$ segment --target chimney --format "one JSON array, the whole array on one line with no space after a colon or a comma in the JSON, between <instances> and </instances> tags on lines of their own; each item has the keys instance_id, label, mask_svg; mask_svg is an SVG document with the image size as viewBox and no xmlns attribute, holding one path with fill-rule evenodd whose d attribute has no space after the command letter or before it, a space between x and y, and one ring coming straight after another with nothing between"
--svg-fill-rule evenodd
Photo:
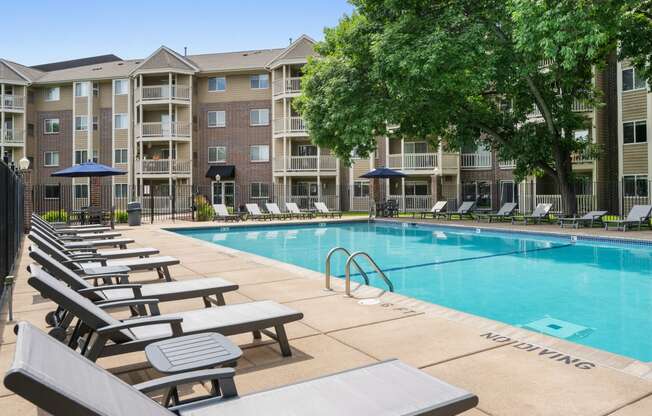
<instances>
[{"instance_id":1,"label":"chimney","mask_svg":"<svg viewBox=\"0 0 652 416\"><path fill-rule=\"evenodd\" d=\"M187 46L184 46L184 56L187 56Z\"/></svg>"}]
</instances>

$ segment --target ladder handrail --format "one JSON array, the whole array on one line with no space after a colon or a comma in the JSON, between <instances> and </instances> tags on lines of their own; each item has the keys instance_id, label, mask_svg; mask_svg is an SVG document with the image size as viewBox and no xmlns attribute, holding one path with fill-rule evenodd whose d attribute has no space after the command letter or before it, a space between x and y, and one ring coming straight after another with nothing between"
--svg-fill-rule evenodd
<instances>
[{"instance_id":1,"label":"ladder handrail","mask_svg":"<svg viewBox=\"0 0 652 416\"><path fill-rule=\"evenodd\" d=\"M350 264L353 262L357 264L355 261L355 257L359 256L363 256L369 261L376 271L382 278L389 288L390 292L394 292L394 287L391 281L387 277L377 264L371 257L368 253L359 251L350 255L345 265L345 292L347 296L351 297L350 290ZM367 286L369 283L367 280Z\"/></svg>"},{"instance_id":2,"label":"ladder handrail","mask_svg":"<svg viewBox=\"0 0 652 416\"><path fill-rule=\"evenodd\" d=\"M347 249L343 247L335 247L328 252L325 262L325 287L327 290L331 290L330 282L331 272L330 274L331 266L331 258L333 254L339 251L343 251L346 255L350 257L351 253ZM355 260L354 263L359 272L363 277L367 285L369 285L369 280L368 276L364 270L360 266Z\"/></svg>"}]
</instances>

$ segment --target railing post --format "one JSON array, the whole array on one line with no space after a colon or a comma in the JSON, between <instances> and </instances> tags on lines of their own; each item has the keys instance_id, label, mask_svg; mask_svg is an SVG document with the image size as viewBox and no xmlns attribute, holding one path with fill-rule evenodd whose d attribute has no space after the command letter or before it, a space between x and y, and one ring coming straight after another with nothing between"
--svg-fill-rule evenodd
<instances>
[{"instance_id":1,"label":"railing post","mask_svg":"<svg viewBox=\"0 0 652 416\"><path fill-rule=\"evenodd\" d=\"M4 295L7 299L8 311L8 318L9 322L13 321L13 304L12 297L13 299L14 276L6 276L4 282Z\"/></svg>"}]
</instances>

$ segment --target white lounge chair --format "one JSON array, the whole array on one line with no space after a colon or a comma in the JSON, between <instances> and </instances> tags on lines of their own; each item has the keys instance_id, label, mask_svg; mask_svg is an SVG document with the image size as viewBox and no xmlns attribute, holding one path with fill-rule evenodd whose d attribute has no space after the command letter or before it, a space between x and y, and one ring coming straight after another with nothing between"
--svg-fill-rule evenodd
<instances>
[{"instance_id":1,"label":"white lounge chair","mask_svg":"<svg viewBox=\"0 0 652 416\"><path fill-rule=\"evenodd\" d=\"M263 213L258 205L254 203L247 203L245 205L247 212L247 219L262 220L271 220L275 217L271 214Z\"/></svg>"},{"instance_id":2,"label":"white lounge chair","mask_svg":"<svg viewBox=\"0 0 652 416\"><path fill-rule=\"evenodd\" d=\"M643 225L650 227L650 218L652 210L652 205L634 205L625 219L605 221L605 230L609 230L609 226L616 226L617 230L627 231L627 227L637 226L639 231Z\"/></svg>"},{"instance_id":3,"label":"white lounge chair","mask_svg":"<svg viewBox=\"0 0 652 416\"><path fill-rule=\"evenodd\" d=\"M214 220L234 221L238 221L241 219L239 215L235 214L230 214L225 204L213 204L213 208L215 213Z\"/></svg>"},{"instance_id":4,"label":"white lounge chair","mask_svg":"<svg viewBox=\"0 0 652 416\"><path fill-rule=\"evenodd\" d=\"M342 212L340 211L333 211L329 210L325 203L321 202L314 202L314 205L319 215L324 216L322 217L327 217L329 216L333 218L337 215L340 219L342 216Z\"/></svg>"},{"instance_id":5,"label":"white lounge chair","mask_svg":"<svg viewBox=\"0 0 652 416\"><path fill-rule=\"evenodd\" d=\"M295 202L287 202L285 205L287 210L294 216L298 218L312 218L315 216L314 212L308 211L301 211Z\"/></svg>"}]
</instances>

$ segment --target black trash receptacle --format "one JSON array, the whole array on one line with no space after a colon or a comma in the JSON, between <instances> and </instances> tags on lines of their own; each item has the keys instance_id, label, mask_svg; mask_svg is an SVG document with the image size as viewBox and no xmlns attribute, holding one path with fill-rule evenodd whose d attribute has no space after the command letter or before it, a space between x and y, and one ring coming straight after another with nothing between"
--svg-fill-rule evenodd
<instances>
[{"instance_id":1,"label":"black trash receptacle","mask_svg":"<svg viewBox=\"0 0 652 416\"><path fill-rule=\"evenodd\" d=\"M133 201L128 203L126 210L128 215L128 226L141 226L142 207L141 203L137 201Z\"/></svg>"}]
</instances>

